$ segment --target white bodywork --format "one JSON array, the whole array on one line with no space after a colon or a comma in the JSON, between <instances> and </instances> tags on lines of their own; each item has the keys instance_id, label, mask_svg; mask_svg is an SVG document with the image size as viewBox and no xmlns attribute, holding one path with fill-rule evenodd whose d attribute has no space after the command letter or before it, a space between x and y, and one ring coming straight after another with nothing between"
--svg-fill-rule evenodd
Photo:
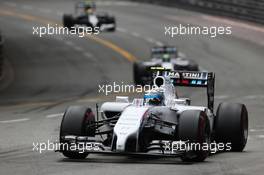
<instances>
[{"instance_id":1,"label":"white bodywork","mask_svg":"<svg viewBox=\"0 0 264 175\"><path fill-rule=\"evenodd\" d=\"M129 136L134 135L138 136L138 132L140 128L144 115L148 109L149 107L129 106L122 112L122 114L116 124L114 128L114 133L117 137L116 148L117 151L125 151L125 145L127 140Z\"/></svg>"},{"instance_id":2,"label":"white bodywork","mask_svg":"<svg viewBox=\"0 0 264 175\"><path fill-rule=\"evenodd\" d=\"M144 114L151 108L156 106L150 106L146 104L142 103L143 99L136 99L131 103L127 102L127 101L128 97L117 97L117 102L107 102L102 105L101 109L102 113L105 111L118 111L122 113L114 127L114 133L117 137L116 148L119 152L125 151L125 147L127 140L130 136L134 136L138 139L138 133L144 117ZM180 115L183 111L190 110L198 110L203 111L207 114L210 125L211 131L213 128L213 122L214 116L212 112L206 107L198 106L190 106L189 103L190 100L186 98L176 98L175 93L175 89L173 85L167 84L162 87L163 89L164 87L165 104L169 109L174 111ZM124 102L120 102L120 99L123 99Z\"/></svg>"},{"instance_id":3,"label":"white bodywork","mask_svg":"<svg viewBox=\"0 0 264 175\"><path fill-rule=\"evenodd\" d=\"M94 27L98 26L99 20L97 16L93 14L88 16L88 20L93 26ZM100 26L100 30L103 31L109 28L112 28L116 26L113 24L103 24Z\"/></svg>"},{"instance_id":4,"label":"white bodywork","mask_svg":"<svg viewBox=\"0 0 264 175\"><path fill-rule=\"evenodd\" d=\"M128 105L129 107L130 103L114 102L106 102L104 103L103 103L101 107L101 111L106 111L115 112L119 112L117 111L122 112Z\"/></svg>"},{"instance_id":5,"label":"white bodywork","mask_svg":"<svg viewBox=\"0 0 264 175\"><path fill-rule=\"evenodd\" d=\"M88 15L88 21L94 26L92 27L96 27L97 26L99 21L96 15L92 14L90 15Z\"/></svg>"}]
</instances>

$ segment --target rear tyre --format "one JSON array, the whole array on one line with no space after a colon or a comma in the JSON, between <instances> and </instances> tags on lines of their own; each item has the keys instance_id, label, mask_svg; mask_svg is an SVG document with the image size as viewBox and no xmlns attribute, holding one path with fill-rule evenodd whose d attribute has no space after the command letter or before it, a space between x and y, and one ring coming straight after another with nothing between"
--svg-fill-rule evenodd
<instances>
[{"instance_id":1,"label":"rear tyre","mask_svg":"<svg viewBox=\"0 0 264 175\"><path fill-rule=\"evenodd\" d=\"M68 28L70 30L73 26L74 28L74 23L73 16L71 15L66 14L64 15L63 16L63 26Z\"/></svg>"},{"instance_id":2,"label":"rear tyre","mask_svg":"<svg viewBox=\"0 0 264 175\"><path fill-rule=\"evenodd\" d=\"M195 110L188 110L190 111L185 111L180 115L178 131L179 140L184 141L188 141L188 145L191 145L191 150L186 150L186 151L185 155L181 157L182 161L187 162L201 162L205 160L209 154L210 150L208 149L203 149L203 145L206 144L210 145L210 127L209 122L205 113L201 111ZM192 145L196 145L197 146L192 146Z\"/></svg>"},{"instance_id":3,"label":"rear tyre","mask_svg":"<svg viewBox=\"0 0 264 175\"><path fill-rule=\"evenodd\" d=\"M95 135L95 127L87 127L87 125L92 125L95 121L95 117L91 109L86 107L78 106L72 106L67 109L63 117L60 130L60 143L67 143L63 138L63 137L68 135L81 136L89 136L94 137ZM83 159L87 157L88 153L81 153L73 151L67 150L62 150L62 154L66 157L73 159Z\"/></svg>"},{"instance_id":4,"label":"rear tyre","mask_svg":"<svg viewBox=\"0 0 264 175\"><path fill-rule=\"evenodd\" d=\"M134 83L137 85L145 85L145 83L142 78L142 77L146 76L145 74L145 70L146 68L143 64L139 62L135 62L133 65L133 71L134 79Z\"/></svg>"},{"instance_id":5,"label":"rear tyre","mask_svg":"<svg viewBox=\"0 0 264 175\"><path fill-rule=\"evenodd\" d=\"M234 151L239 152L243 151L244 147L246 146L248 134L248 113L245 105L243 104L221 103L218 107L215 122L215 138L216 142L226 144L231 143L231 150Z\"/></svg>"},{"instance_id":6,"label":"rear tyre","mask_svg":"<svg viewBox=\"0 0 264 175\"><path fill-rule=\"evenodd\" d=\"M112 20L112 24L115 25L111 28L107 30L110 32L115 32L116 30L116 21L114 17L110 20Z\"/></svg>"},{"instance_id":7,"label":"rear tyre","mask_svg":"<svg viewBox=\"0 0 264 175\"><path fill-rule=\"evenodd\" d=\"M199 71L199 67L198 64L194 63L192 63L190 64L188 69L190 70L188 71Z\"/></svg>"}]
</instances>

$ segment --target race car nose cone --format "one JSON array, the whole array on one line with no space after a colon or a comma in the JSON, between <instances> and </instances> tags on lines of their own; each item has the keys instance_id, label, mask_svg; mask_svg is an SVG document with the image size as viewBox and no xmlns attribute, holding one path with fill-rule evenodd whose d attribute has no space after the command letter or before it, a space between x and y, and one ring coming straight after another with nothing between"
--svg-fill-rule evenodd
<instances>
[{"instance_id":1,"label":"race car nose cone","mask_svg":"<svg viewBox=\"0 0 264 175\"><path fill-rule=\"evenodd\" d=\"M147 107L143 107L131 106L125 109L119 119L114 128L114 133L117 137L116 146L116 150L118 151L122 151L122 152L126 151L125 149L128 138L132 136L137 135L138 132L144 115L145 113L148 109Z\"/></svg>"}]
</instances>

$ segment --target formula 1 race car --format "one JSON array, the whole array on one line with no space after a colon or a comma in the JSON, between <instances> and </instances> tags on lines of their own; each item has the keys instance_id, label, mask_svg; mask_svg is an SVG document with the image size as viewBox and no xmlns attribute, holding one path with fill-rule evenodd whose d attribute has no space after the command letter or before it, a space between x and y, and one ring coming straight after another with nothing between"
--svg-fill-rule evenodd
<instances>
[{"instance_id":1,"label":"formula 1 race car","mask_svg":"<svg viewBox=\"0 0 264 175\"><path fill-rule=\"evenodd\" d=\"M167 46L163 46L161 47L156 47L152 48L151 53L151 59L150 61L140 62L135 62L133 66L134 82L138 85L142 85L151 84L153 81L152 73L149 70L150 67L156 66L160 66L173 71L196 71L200 70L198 65L195 61L184 58L179 57L178 51L175 47Z\"/></svg>"},{"instance_id":2,"label":"formula 1 race car","mask_svg":"<svg viewBox=\"0 0 264 175\"><path fill-rule=\"evenodd\" d=\"M88 2L82 2L76 3L75 8L75 15L68 14L64 14L63 17L63 25L69 29L71 29L76 25L84 25L92 28L96 31L115 31L116 29L116 21L114 16L111 16L106 13L95 13L96 7L95 3L91 1L86 1Z\"/></svg>"},{"instance_id":3,"label":"formula 1 race car","mask_svg":"<svg viewBox=\"0 0 264 175\"><path fill-rule=\"evenodd\" d=\"M146 93L142 99L136 98L131 103L127 97L116 97L116 102L106 102L102 104L100 110L96 104L96 118L91 108L87 107L75 106L69 107L64 114L61 124L60 131L60 147L59 151L65 156L72 159L85 159L89 153L102 154L140 156L175 157L179 157L184 161L200 162L206 159L212 149L211 144L215 143L214 149L219 144L227 150L216 148L217 150L226 151L242 151L247 143L248 129L248 115L247 110L244 104L221 103L218 107L216 114L214 114L214 85L215 77L213 72L178 72L172 71L165 73L159 72L154 80L155 88ZM207 88L208 103L207 107L190 105L190 99L176 97L175 86L203 87ZM97 119L100 115L101 119Z\"/></svg>"}]
</instances>

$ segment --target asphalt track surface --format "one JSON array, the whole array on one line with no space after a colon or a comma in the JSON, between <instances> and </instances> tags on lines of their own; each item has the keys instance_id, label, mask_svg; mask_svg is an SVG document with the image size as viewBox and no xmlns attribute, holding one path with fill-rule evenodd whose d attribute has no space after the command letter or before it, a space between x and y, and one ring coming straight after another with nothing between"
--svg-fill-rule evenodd
<instances>
[{"instance_id":1,"label":"asphalt track surface","mask_svg":"<svg viewBox=\"0 0 264 175\"><path fill-rule=\"evenodd\" d=\"M48 23L61 23L61 16L63 12L73 12L73 1L64 1L60 0L50 1L26 0L0 0L0 19L1 29L6 37L5 50L5 77L1 81L0 104L0 174L104 174L108 175L153 174L240 174L263 174L264 166L264 155L263 151L264 139L264 56L264 39L263 26L255 27L250 24L218 18L214 18L200 14L171 8L122 2L101 2L97 4L100 10L110 12L116 16L118 27L117 32L100 34L97 39L60 36L52 36L40 38L32 34L32 26L42 26ZM238 102L247 104L250 120L250 129L248 143L244 153L224 153L211 156L204 163L190 164L184 164L178 159L147 159L93 155L84 160L74 161L64 158L61 154L50 151L46 151L41 154L33 150L33 143L39 142L56 141L62 114L66 107L73 104L85 105L94 107L96 102L101 102L112 99L114 95L106 96L98 92L98 84L117 82L132 83L132 60L146 60L149 56L149 49L153 46L165 43L177 46L188 57L195 59L204 69L216 72L216 104L222 101ZM234 28L232 36L224 36L212 39L202 36L185 36L173 38L164 35L164 24L176 25L180 23L188 23L199 25L231 24ZM186 94L197 102L204 98L204 94L199 92Z\"/></svg>"}]
</instances>

